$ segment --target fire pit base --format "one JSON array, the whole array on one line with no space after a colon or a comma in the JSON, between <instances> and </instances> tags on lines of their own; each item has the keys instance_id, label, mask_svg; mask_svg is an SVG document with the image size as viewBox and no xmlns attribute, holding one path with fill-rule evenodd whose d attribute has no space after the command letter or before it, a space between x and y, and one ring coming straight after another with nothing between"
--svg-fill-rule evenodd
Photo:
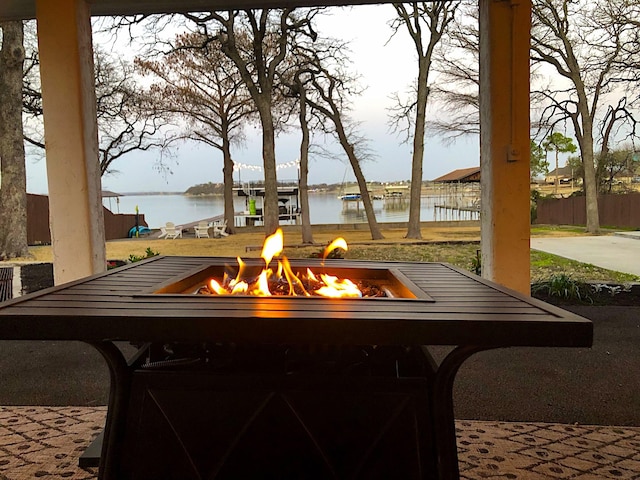
<instances>
[{"instance_id":1,"label":"fire pit base","mask_svg":"<svg viewBox=\"0 0 640 480\"><path fill-rule=\"evenodd\" d=\"M373 373L389 370L389 375L371 376L372 368L353 370L348 374L310 374L308 362L302 372L255 374L235 367L232 375L217 368L181 367L137 370L133 372L127 422L122 452L122 479L188 479L319 478L416 479L426 477L425 472L434 471L429 433L433 429L428 415L427 383L424 378L403 378L393 374L398 368L399 362L391 360L390 370L377 363Z\"/></svg>"}]
</instances>

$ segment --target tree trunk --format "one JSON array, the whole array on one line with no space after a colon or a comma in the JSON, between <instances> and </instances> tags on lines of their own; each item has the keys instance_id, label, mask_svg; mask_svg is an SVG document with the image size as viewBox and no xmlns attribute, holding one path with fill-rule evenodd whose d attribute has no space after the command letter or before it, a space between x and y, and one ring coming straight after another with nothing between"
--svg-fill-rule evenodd
<instances>
[{"instance_id":1,"label":"tree trunk","mask_svg":"<svg viewBox=\"0 0 640 480\"><path fill-rule=\"evenodd\" d=\"M355 154L354 148L348 141L345 131L339 118L335 117L333 119L340 143L348 157L358 184L372 238L374 240L385 239L377 222L373 208L373 205L368 190L365 177L360 167L360 163Z\"/></svg>"},{"instance_id":2,"label":"tree trunk","mask_svg":"<svg viewBox=\"0 0 640 480\"><path fill-rule=\"evenodd\" d=\"M300 170L299 187L301 206L302 232L302 243L309 244L313 244L313 238L310 220L308 189L308 166L309 136L309 130L306 115L306 92L303 86L300 89L300 108L299 117L302 134L302 138L300 148Z\"/></svg>"},{"instance_id":3,"label":"tree trunk","mask_svg":"<svg viewBox=\"0 0 640 480\"><path fill-rule=\"evenodd\" d=\"M406 238L417 239L421 239L420 217L421 203L421 195L423 172L424 141L425 129L426 108L428 97L428 87L427 83L428 69L428 63L425 58L421 58L419 64L419 71L417 89L415 129L413 143L412 172L410 194L410 202L408 228Z\"/></svg>"},{"instance_id":4,"label":"tree trunk","mask_svg":"<svg viewBox=\"0 0 640 480\"><path fill-rule=\"evenodd\" d=\"M361 199L362 199L372 240L385 239L380 229L376 219L371 198L368 191L365 177L360 167L360 163L355 153L354 147L350 143L341 120L340 114L335 103L329 101L332 111L324 110L324 114L333 122L340 143L348 158L357 181L360 191Z\"/></svg>"},{"instance_id":5,"label":"tree trunk","mask_svg":"<svg viewBox=\"0 0 640 480\"><path fill-rule=\"evenodd\" d=\"M581 153L584 172L584 185L586 209L586 232L596 234L600 232L597 192L597 185L594 161L593 140L592 128L590 122L586 124L583 118L583 127L584 135L580 142Z\"/></svg>"},{"instance_id":6,"label":"tree trunk","mask_svg":"<svg viewBox=\"0 0 640 480\"><path fill-rule=\"evenodd\" d=\"M275 134L271 109L271 105L259 107L261 122L263 129L263 139L262 146L265 189L265 195L263 209L263 215L265 231L265 237L272 234L279 228L279 218L278 195L275 150Z\"/></svg>"},{"instance_id":7,"label":"tree trunk","mask_svg":"<svg viewBox=\"0 0 640 480\"><path fill-rule=\"evenodd\" d=\"M559 182L559 155L558 148L556 145L555 156L555 172L556 172L554 185L555 183L554 194L556 195L558 194Z\"/></svg>"},{"instance_id":8,"label":"tree trunk","mask_svg":"<svg viewBox=\"0 0 640 480\"><path fill-rule=\"evenodd\" d=\"M25 54L23 44L23 25L21 21L0 22L3 37L0 52L0 104L2 111L0 118L0 259L28 256L26 197L26 176L22 116L22 96L23 66Z\"/></svg>"},{"instance_id":9,"label":"tree trunk","mask_svg":"<svg viewBox=\"0 0 640 480\"><path fill-rule=\"evenodd\" d=\"M227 232L231 234L235 233L235 209L233 199L233 171L234 163L231 157L229 137L224 133L222 136L223 168L224 200L224 217L227 227Z\"/></svg>"},{"instance_id":10,"label":"tree trunk","mask_svg":"<svg viewBox=\"0 0 640 480\"><path fill-rule=\"evenodd\" d=\"M382 233L377 222L373 208L373 205L367 187L366 181L359 162L356 157L352 145L345 145L350 162L360 189L361 196L365 210L372 240L379 240L385 238Z\"/></svg>"}]
</instances>

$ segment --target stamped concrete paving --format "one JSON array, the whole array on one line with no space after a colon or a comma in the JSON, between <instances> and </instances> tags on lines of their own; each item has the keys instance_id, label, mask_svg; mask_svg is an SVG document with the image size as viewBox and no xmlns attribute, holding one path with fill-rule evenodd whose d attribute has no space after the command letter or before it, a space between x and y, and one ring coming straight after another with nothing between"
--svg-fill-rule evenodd
<instances>
[{"instance_id":1,"label":"stamped concrete paving","mask_svg":"<svg viewBox=\"0 0 640 480\"><path fill-rule=\"evenodd\" d=\"M461 479L473 480L498 478L532 480L561 479L595 480L600 479L637 479L640 473L640 427L614 427L532 423L472 421L457 421L457 430ZM105 407L0 407L0 480L29 480L41 478L48 480L93 480L98 477L95 469L79 469L76 460L102 428L106 412Z\"/></svg>"}]
</instances>

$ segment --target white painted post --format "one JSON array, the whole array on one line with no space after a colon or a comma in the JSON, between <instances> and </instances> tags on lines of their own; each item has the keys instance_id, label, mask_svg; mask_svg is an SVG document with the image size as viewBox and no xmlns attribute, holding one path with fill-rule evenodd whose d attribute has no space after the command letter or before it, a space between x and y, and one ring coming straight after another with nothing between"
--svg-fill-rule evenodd
<instances>
[{"instance_id":1,"label":"white painted post","mask_svg":"<svg viewBox=\"0 0 640 480\"><path fill-rule=\"evenodd\" d=\"M47 169L55 283L59 284L106 270L106 260L97 132L92 41L89 5L83 0L37 0L36 5L44 118Z\"/></svg>"}]
</instances>

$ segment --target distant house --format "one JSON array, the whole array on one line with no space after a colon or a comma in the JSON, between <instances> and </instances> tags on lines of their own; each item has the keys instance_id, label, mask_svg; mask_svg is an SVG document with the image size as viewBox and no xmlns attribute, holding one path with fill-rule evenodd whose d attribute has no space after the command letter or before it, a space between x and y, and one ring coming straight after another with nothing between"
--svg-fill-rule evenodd
<instances>
[{"instance_id":1,"label":"distant house","mask_svg":"<svg viewBox=\"0 0 640 480\"><path fill-rule=\"evenodd\" d=\"M463 183L480 182L480 167L470 167L472 168L458 169L450 172L444 175L433 180L433 182L448 183Z\"/></svg>"},{"instance_id":2,"label":"distant house","mask_svg":"<svg viewBox=\"0 0 640 480\"><path fill-rule=\"evenodd\" d=\"M545 177L545 184L555 184L557 179L559 184L570 183L573 179L573 172L571 166L565 166L553 170L548 173Z\"/></svg>"}]
</instances>

